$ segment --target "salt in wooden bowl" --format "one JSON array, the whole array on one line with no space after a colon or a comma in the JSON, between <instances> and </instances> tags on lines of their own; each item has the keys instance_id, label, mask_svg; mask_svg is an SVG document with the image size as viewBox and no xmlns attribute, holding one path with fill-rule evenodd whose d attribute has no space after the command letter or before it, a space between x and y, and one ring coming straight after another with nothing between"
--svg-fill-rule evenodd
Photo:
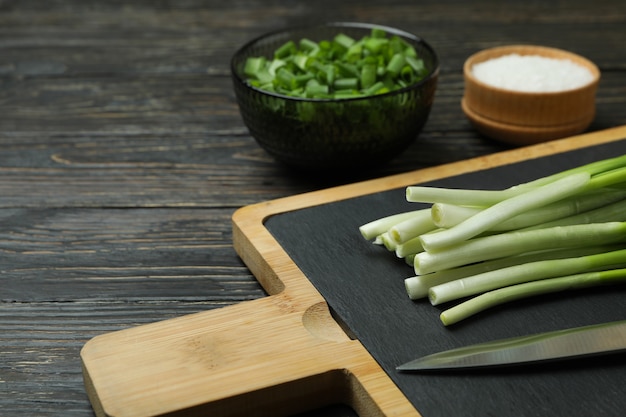
<instances>
[{"instance_id":1,"label":"salt in wooden bowl","mask_svg":"<svg viewBox=\"0 0 626 417\"><path fill-rule=\"evenodd\" d=\"M487 49L470 56L464 64L464 77L465 89L462 101L462 108L465 114L479 132L493 139L517 145L527 145L575 135L581 133L587 129L595 117L595 96L600 77L600 71L594 63L579 55L559 49L541 46L527 45L512 45ZM475 72L480 64L497 60L509 59L511 56L529 59L540 57L533 70L535 74L529 74L521 85L508 82L507 77L524 77L523 69L518 66L511 71L500 75L501 79L489 78L483 74L481 79ZM567 74L561 74L558 78L557 85L547 77L547 81L533 78L541 78L541 71L551 71L557 68L564 71L571 68L577 71L582 70L588 74L588 80L577 79L571 81L572 87L567 85ZM565 64L569 67L548 66Z\"/></svg>"}]
</instances>

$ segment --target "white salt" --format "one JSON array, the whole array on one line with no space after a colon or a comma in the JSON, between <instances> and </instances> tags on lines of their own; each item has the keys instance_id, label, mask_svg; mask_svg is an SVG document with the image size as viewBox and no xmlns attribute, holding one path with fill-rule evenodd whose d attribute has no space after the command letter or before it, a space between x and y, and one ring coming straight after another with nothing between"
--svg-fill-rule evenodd
<instances>
[{"instance_id":1,"label":"white salt","mask_svg":"<svg viewBox=\"0 0 626 417\"><path fill-rule=\"evenodd\" d=\"M584 86L593 80L593 75L589 69L566 59L549 58L536 55L528 55L510 54L475 64L472 69L473 74L478 80L493 86L509 90L528 92L547 92L569 90Z\"/></svg>"}]
</instances>

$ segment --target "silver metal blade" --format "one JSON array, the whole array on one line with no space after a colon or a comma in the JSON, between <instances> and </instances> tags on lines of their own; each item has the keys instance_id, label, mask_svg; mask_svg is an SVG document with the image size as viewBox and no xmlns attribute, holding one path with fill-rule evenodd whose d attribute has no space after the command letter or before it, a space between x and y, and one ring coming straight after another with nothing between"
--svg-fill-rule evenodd
<instances>
[{"instance_id":1,"label":"silver metal blade","mask_svg":"<svg viewBox=\"0 0 626 417\"><path fill-rule=\"evenodd\" d=\"M483 343L428 355L401 365L395 368L400 371L411 371L468 368L499 366L546 361L552 361L578 357L604 354L612 352L626 351L626 320L561 330Z\"/></svg>"}]
</instances>

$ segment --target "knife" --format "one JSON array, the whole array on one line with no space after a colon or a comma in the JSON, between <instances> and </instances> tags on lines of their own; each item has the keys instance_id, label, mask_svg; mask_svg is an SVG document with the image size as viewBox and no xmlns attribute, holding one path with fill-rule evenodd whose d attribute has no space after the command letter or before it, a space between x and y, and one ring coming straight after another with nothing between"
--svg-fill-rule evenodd
<instances>
[{"instance_id":1,"label":"knife","mask_svg":"<svg viewBox=\"0 0 626 417\"><path fill-rule=\"evenodd\" d=\"M518 364L560 360L611 353L626 352L626 320L585 326L487 342L445 351L425 356L398 366L395 370L404 371L451 370L455 369L505 366Z\"/></svg>"}]
</instances>

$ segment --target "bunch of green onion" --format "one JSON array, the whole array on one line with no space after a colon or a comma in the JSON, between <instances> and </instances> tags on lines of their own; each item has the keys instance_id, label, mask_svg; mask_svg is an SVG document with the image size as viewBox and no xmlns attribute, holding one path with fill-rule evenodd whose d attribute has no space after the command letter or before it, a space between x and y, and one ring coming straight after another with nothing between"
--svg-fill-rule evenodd
<instances>
[{"instance_id":1,"label":"bunch of green onion","mask_svg":"<svg viewBox=\"0 0 626 417\"><path fill-rule=\"evenodd\" d=\"M414 47L397 35L387 36L386 32L379 28L373 28L368 36L356 40L343 33L337 34L333 39L316 42L306 38L301 39L297 42L290 40L275 50L272 58L261 57L251 57L246 60L244 71L250 85L263 90L290 96L317 99L332 99L351 98L381 94L411 85L424 78L428 73L423 61L418 55Z\"/></svg>"},{"instance_id":2,"label":"bunch of green onion","mask_svg":"<svg viewBox=\"0 0 626 417\"><path fill-rule=\"evenodd\" d=\"M363 237L385 247L414 267L415 275L405 280L405 287L410 298L415 300L427 297L433 305L464 299L458 304L443 311L439 317L444 325L450 325L496 305L541 294L626 281L626 154L581 166L501 190L452 189L422 186L409 186L406 190L407 201L430 204L428 208L400 213L377 219L360 227Z\"/></svg>"}]
</instances>

